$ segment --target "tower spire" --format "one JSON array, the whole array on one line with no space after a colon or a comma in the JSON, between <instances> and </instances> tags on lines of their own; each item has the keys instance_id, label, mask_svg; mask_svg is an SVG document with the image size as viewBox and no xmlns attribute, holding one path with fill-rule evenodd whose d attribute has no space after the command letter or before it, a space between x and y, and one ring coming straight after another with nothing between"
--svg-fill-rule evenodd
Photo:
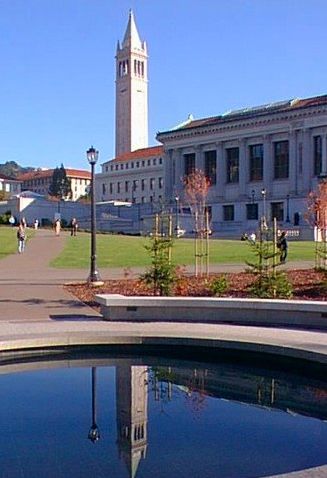
<instances>
[{"instance_id":1,"label":"tower spire","mask_svg":"<svg viewBox=\"0 0 327 478\"><path fill-rule=\"evenodd\" d=\"M129 12L129 18L128 23L124 37L122 45L123 48L127 47L132 48L138 49L142 49L142 43L140 39L139 35L135 22L134 15L132 9L130 9Z\"/></svg>"},{"instance_id":2,"label":"tower spire","mask_svg":"<svg viewBox=\"0 0 327 478\"><path fill-rule=\"evenodd\" d=\"M148 59L146 43L141 41L139 35L132 10L130 9L128 23L122 43L117 42L116 59L116 157L127 152L134 151L148 146L148 79L147 74L148 70L147 65Z\"/></svg>"}]
</instances>

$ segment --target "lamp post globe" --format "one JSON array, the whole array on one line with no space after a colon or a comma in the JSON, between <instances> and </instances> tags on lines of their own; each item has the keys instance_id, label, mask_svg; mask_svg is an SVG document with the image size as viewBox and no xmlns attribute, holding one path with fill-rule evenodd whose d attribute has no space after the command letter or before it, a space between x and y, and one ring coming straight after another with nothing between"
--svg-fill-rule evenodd
<instances>
[{"instance_id":1,"label":"lamp post globe","mask_svg":"<svg viewBox=\"0 0 327 478\"><path fill-rule=\"evenodd\" d=\"M88 279L89 283L94 286L98 286L103 285L99 273L97 269L96 260L96 217L95 194L95 165L98 159L99 152L92 146L86 152L88 162L91 166L91 246L90 269L90 273Z\"/></svg>"}]
</instances>

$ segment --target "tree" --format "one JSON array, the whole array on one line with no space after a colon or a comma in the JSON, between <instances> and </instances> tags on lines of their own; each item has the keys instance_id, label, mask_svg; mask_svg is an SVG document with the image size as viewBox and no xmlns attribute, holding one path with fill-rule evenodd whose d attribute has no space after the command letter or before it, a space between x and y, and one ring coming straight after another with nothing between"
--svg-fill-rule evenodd
<instances>
[{"instance_id":1,"label":"tree","mask_svg":"<svg viewBox=\"0 0 327 478\"><path fill-rule=\"evenodd\" d=\"M171 237L155 234L151 239L150 245L146 245L145 248L149 253L151 258L151 265L141 277L141 280L145 282L148 285L153 287L154 295L164 296L163 295L169 296L176 279L176 274L174 265L171 264L170 257L170 252L172 245L172 241Z\"/></svg>"},{"instance_id":2,"label":"tree","mask_svg":"<svg viewBox=\"0 0 327 478\"><path fill-rule=\"evenodd\" d=\"M51 184L49 188L49 194L60 199L71 197L71 181L67 177L66 171L62 163L60 168L57 167L53 172L52 180Z\"/></svg>"},{"instance_id":3,"label":"tree","mask_svg":"<svg viewBox=\"0 0 327 478\"><path fill-rule=\"evenodd\" d=\"M207 205L206 203L210 182L203 171L196 169L184 178L184 190L185 200L189 205L194 222L195 242L195 274L198 275L198 266L200 266L200 275L202 275L203 262L203 258L206 258L206 273L208 276L209 270L209 243L208 241L210 232L209 227L209 221Z\"/></svg>"},{"instance_id":4,"label":"tree","mask_svg":"<svg viewBox=\"0 0 327 478\"><path fill-rule=\"evenodd\" d=\"M308 197L308 210L307 219L310 224L315 227L317 232L315 258L316 268L327 270L327 181L325 178L318 186L317 191L312 191Z\"/></svg>"}]
</instances>

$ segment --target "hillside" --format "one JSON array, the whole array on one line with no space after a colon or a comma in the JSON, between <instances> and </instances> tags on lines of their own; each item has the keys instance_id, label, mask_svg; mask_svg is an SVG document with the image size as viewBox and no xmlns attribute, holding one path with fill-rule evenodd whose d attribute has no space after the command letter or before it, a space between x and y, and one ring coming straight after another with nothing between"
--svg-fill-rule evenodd
<instances>
[{"instance_id":1,"label":"hillside","mask_svg":"<svg viewBox=\"0 0 327 478\"><path fill-rule=\"evenodd\" d=\"M0 174L13 178L16 178L19 174L30 172L35 170L35 168L31 167L22 167L19 165L14 161L7 161L6 163L2 164L0 164Z\"/></svg>"}]
</instances>

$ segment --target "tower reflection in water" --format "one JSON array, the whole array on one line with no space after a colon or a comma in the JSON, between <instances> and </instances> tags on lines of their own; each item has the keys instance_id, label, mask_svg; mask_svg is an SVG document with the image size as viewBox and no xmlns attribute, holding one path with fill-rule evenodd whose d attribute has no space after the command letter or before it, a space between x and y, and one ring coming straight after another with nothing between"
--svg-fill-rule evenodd
<instances>
[{"instance_id":1,"label":"tower reflection in water","mask_svg":"<svg viewBox=\"0 0 327 478\"><path fill-rule=\"evenodd\" d=\"M148 368L144 366L117 365L116 370L116 402L117 432L117 440L120 458L124 460L129 471L129 477L135 477L140 461L145 458L146 454L147 444L148 403Z\"/></svg>"},{"instance_id":2,"label":"tower reflection in water","mask_svg":"<svg viewBox=\"0 0 327 478\"><path fill-rule=\"evenodd\" d=\"M148 393L156 405L163 409L177 396L183 395L186 403L193 413L200 413L205 408L208 397L212 397L245 404L251 404L269 411L275 409L294 415L299 414L325 420L327 419L327 393L324 381L312 379L308 383L308 377L267 371L251 369L233 364L216 364L207 368L170 366L152 367L141 365L130 366L130 361L122 362L116 366L116 409L117 443L119 458L125 463L130 477L135 478L140 464L146 457L148 442ZM100 439L100 433L97 423L96 404L96 368L92 366L92 423L88 437L94 443Z\"/></svg>"}]
</instances>

